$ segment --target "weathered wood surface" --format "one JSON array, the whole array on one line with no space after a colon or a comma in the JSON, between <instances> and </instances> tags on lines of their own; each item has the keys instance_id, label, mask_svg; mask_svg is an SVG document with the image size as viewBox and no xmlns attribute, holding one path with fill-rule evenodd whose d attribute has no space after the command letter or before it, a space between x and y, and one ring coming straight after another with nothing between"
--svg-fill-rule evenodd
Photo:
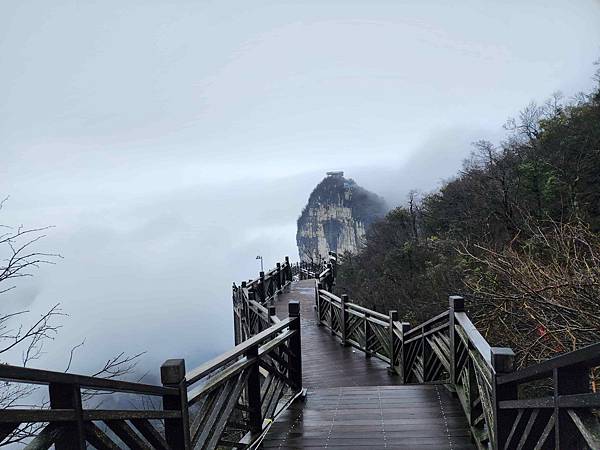
<instances>
[{"instance_id":1,"label":"weathered wood surface","mask_svg":"<svg viewBox=\"0 0 600 450\"><path fill-rule=\"evenodd\" d=\"M275 304L277 313L280 318L286 317L288 300L299 300L301 307L303 385L308 389L306 401L294 403L272 426L263 444L265 448L293 448L370 449L387 448L410 449L473 449L470 438L469 428L457 400L449 395L442 385L401 385L400 376L388 374L388 364L374 357L365 357L364 353L351 347L343 347L338 339L327 328L317 325L314 307L315 297L314 280L304 280L293 283L290 289L278 297Z\"/></svg>"},{"instance_id":2,"label":"weathered wood surface","mask_svg":"<svg viewBox=\"0 0 600 450\"><path fill-rule=\"evenodd\" d=\"M303 377L303 386L309 388L321 388L355 386L375 386L400 385L399 377L389 375L387 370L388 364L376 358L366 358L364 353L350 347L341 346L340 341L331 336L331 332L324 327L318 327L314 309L315 299L314 280L295 281L289 290L278 297L275 304L277 315L282 319L287 317L287 303L291 300L299 300L301 309L302 363Z\"/></svg>"},{"instance_id":3,"label":"weathered wood surface","mask_svg":"<svg viewBox=\"0 0 600 450\"><path fill-rule=\"evenodd\" d=\"M405 385L401 386L374 386L310 389L305 403L297 402L276 421L263 443L264 448L286 448L375 449L386 448L409 449L473 449L470 439L470 434L460 407L449 395L443 386L431 385Z\"/></svg>"}]
</instances>

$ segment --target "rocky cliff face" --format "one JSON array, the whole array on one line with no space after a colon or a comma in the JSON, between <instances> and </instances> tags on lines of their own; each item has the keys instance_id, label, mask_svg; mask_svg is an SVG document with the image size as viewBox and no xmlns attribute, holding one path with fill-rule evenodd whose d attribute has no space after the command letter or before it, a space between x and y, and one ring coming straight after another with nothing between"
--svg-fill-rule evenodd
<instances>
[{"instance_id":1,"label":"rocky cliff face","mask_svg":"<svg viewBox=\"0 0 600 450\"><path fill-rule=\"evenodd\" d=\"M386 209L385 203L381 197L360 187L351 179L343 178L343 172L332 172L316 186L310 196L307 204L298 220L297 241L300 259L304 261L318 261L320 256L325 257L329 251L335 251L339 253L350 252L356 253L364 238L366 230L371 223L384 216Z\"/></svg>"}]
</instances>

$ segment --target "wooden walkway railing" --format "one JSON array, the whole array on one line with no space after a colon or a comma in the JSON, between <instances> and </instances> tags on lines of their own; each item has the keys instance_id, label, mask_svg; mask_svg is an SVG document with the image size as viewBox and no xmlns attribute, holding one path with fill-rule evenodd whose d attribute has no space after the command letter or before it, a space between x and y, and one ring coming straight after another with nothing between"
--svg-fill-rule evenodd
<instances>
[{"instance_id":1,"label":"wooden walkway railing","mask_svg":"<svg viewBox=\"0 0 600 450\"><path fill-rule=\"evenodd\" d=\"M600 343L575 351L518 371L513 371L514 353L510 348L491 347L468 318L462 296L450 296L448 310L413 328L407 323L399 321L397 311L389 311L388 315L373 311L351 302L347 295L335 296L333 292L335 260L321 272L302 270L303 277L318 276L315 303L319 323L331 330L331 334L337 336L343 345L349 345L364 352L367 357L376 357L389 364L389 370L401 377L402 383L443 383L457 395L470 425L473 438L479 449L600 449L600 423L597 416L600 405L600 394L592 391L590 371L600 365ZM551 386L546 395L538 394L532 398L532 393L539 393L540 389L527 389L544 381Z\"/></svg>"},{"instance_id":2,"label":"wooden walkway railing","mask_svg":"<svg viewBox=\"0 0 600 450\"><path fill-rule=\"evenodd\" d=\"M112 433L132 448L142 448L139 434L156 448L169 448L169 438L172 449L175 441L173 437L182 427L184 412L182 391L176 383L171 383L170 372L165 370L164 386L158 386L98 378L5 365L0 365L0 379L9 382L48 385L49 409L5 409L0 411L0 443L24 425L35 423L41 424L39 431L26 448L35 449L47 449L54 445L57 450L86 449L86 441L98 449L110 449L119 448L107 434ZM162 398L165 405L161 410L136 410L132 411L114 410L84 409L82 402L82 389L93 392L121 392ZM154 425L156 421L164 422L165 438Z\"/></svg>"},{"instance_id":3,"label":"wooden walkway railing","mask_svg":"<svg viewBox=\"0 0 600 450\"><path fill-rule=\"evenodd\" d=\"M257 439L270 423L302 389L299 303L289 302L289 317L259 333L222 355L186 373L184 359L167 360L161 367L162 386L105 379L4 365L0 365L0 380L11 382L48 385L50 404L48 409L5 409L0 412L0 439L4 439L24 424L40 423L42 427L36 437L27 445L26 449L48 449L53 445L56 450L86 449L87 442L98 450L123 448L142 449L243 448ZM82 391L123 392L162 398L162 408L155 410L109 410L87 409L82 402Z\"/></svg>"},{"instance_id":4,"label":"wooden walkway railing","mask_svg":"<svg viewBox=\"0 0 600 450\"><path fill-rule=\"evenodd\" d=\"M36 436L27 442L27 449L47 449L53 446L57 450L86 449L88 444L99 450L129 449L183 449L246 448L261 437L275 418L302 392L300 313L298 302L289 302L289 317L280 321L271 309L264 307L256 298L264 302L289 284L292 278L292 267L286 257L285 263L234 290L234 304L237 316L245 319L236 325L236 338L243 336L243 342L222 355L188 372L183 359L169 359L160 368L162 386L136 383L5 365L0 365L0 380L7 383L44 384L48 386L49 406L43 409L12 408L0 410L0 444L25 425L38 424ZM125 393L158 398L161 406L154 410L101 410L85 404L81 393L90 392Z\"/></svg>"},{"instance_id":5,"label":"wooden walkway railing","mask_svg":"<svg viewBox=\"0 0 600 450\"><path fill-rule=\"evenodd\" d=\"M136 449L249 448L265 434L273 420L302 392L302 364L299 303L289 302L289 318L281 320L275 315L273 300L295 278L315 278L315 305L318 322L343 344L385 361L390 372L397 375L403 383L427 384L432 383L444 384L457 395L470 426L473 438L479 449L600 449L600 425L598 419L600 396L592 389L590 373L600 365L600 343L513 372L514 354L511 349L491 347L468 318L462 297L450 296L448 310L415 327L400 321L395 311L383 314L351 302L347 295L334 295L336 261L333 253L329 262L323 266L290 264L288 258L274 269L233 289L233 297L236 346L224 354L188 372L182 359L167 360L161 367L162 386L114 380L4 365L0 365L0 380L4 382L48 385L49 406L42 409L13 408L0 410L0 443L26 424L39 424L39 432L27 445L27 449L85 449L88 443L99 450L126 448ZM86 391L130 394L158 398L162 406L150 410L96 409L85 404L81 396Z\"/></svg>"},{"instance_id":6,"label":"wooden walkway railing","mask_svg":"<svg viewBox=\"0 0 600 450\"><path fill-rule=\"evenodd\" d=\"M285 257L284 263L277 263L275 268L266 273L261 271L258 278L247 281L243 281L239 287L234 285L233 292L234 334L235 344L237 345L276 323L278 319L273 308L272 299L290 284L293 278L298 272L298 265L290 265L289 258Z\"/></svg>"},{"instance_id":7,"label":"wooden walkway railing","mask_svg":"<svg viewBox=\"0 0 600 450\"><path fill-rule=\"evenodd\" d=\"M268 426L272 421L302 390L301 353L299 303L289 302L289 317L251 337L228 352L186 374L184 381L187 388L198 386L188 392L188 407L190 411L190 432L191 446L186 448L233 448L251 444Z\"/></svg>"}]
</instances>

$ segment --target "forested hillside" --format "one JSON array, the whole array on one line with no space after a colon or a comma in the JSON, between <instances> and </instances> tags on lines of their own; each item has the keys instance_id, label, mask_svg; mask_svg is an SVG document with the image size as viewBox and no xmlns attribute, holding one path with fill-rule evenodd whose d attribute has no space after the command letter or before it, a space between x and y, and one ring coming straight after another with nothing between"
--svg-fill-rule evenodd
<instances>
[{"instance_id":1,"label":"forested hillside","mask_svg":"<svg viewBox=\"0 0 600 450\"><path fill-rule=\"evenodd\" d=\"M542 106L530 105L521 112L517 119L508 121L506 140L498 145L485 141L477 142L471 158L465 162L463 170L437 192L422 196L411 194L406 205L393 210L380 222L371 227L365 246L358 255L346 255L341 258L338 289L349 294L353 300L380 309L397 309L402 319L416 324L447 308L447 295L456 293L466 296L471 317L493 345L510 346L516 351L520 366L597 341L600 334L600 138L600 92L598 88L593 92L564 103L557 95Z\"/></svg>"}]
</instances>

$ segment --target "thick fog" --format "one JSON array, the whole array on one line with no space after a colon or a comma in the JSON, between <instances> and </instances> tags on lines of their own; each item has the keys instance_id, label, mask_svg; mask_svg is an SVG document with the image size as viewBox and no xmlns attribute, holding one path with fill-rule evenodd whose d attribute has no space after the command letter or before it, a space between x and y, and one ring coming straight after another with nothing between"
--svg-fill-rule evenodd
<instances>
[{"instance_id":1,"label":"thick fog","mask_svg":"<svg viewBox=\"0 0 600 450\"><path fill-rule=\"evenodd\" d=\"M184 356L189 368L227 349L232 343L231 283L257 275L259 253L269 268L286 254L297 260L294 224L311 191L327 170L340 169L365 187L384 196L390 206L403 202L410 188L429 191L457 172L476 139L501 140L503 122L532 100L540 102L558 89L568 96L592 87L593 63L600 55L600 3L596 1L378 1L362 2L322 0L297 2L245 1L46 1L6 0L0 3L0 196L11 195L0 212L0 224L52 227L36 249L61 254L55 265L42 265L31 278L16 280L17 288L0 296L1 313L30 309L29 322L58 302L69 316L61 319L63 327L33 367L64 369L70 348L85 339L85 345L76 352L72 371L90 372L114 353L147 351L140 364L154 377L162 360ZM19 364L19 352L12 352L2 360Z\"/></svg>"}]
</instances>

